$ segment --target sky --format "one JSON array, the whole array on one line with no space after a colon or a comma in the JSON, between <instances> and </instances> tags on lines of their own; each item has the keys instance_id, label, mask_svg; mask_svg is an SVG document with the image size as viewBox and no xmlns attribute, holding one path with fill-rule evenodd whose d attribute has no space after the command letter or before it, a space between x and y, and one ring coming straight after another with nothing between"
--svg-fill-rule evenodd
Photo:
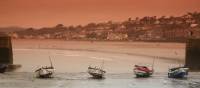
<instances>
[{"instance_id":1,"label":"sky","mask_svg":"<svg viewBox=\"0 0 200 88\"><path fill-rule=\"evenodd\" d=\"M74 25L85 25L91 22L95 22L96 23L100 22L104 22L112 20L113 21L122 21L126 20L130 17L134 19L135 17L152 16L160 16L164 15L169 16L179 16L184 14L188 12L200 11L200 0L0 0L0 27L14 26L27 27L33 27L37 28L44 27L51 27L61 23L67 26Z\"/></svg>"}]
</instances>

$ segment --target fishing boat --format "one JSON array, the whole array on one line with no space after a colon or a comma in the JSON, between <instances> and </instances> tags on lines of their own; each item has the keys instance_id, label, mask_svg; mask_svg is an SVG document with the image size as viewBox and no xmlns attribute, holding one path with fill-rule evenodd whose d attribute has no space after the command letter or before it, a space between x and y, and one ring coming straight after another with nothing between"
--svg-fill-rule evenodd
<instances>
[{"instance_id":1,"label":"fishing boat","mask_svg":"<svg viewBox=\"0 0 200 88\"><path fill-rule=\"evenodd\" d=\"M8 65L4 64L0 64L0 73L4 73L8 67Z\"/></svg>"},{"instance_id":2,"label":"fishing boat","mask_svg":"<svg viewBox=\"0 0 200 88\"><path fill-rule=\"evenodd\" d=\"M169 69L168 76L168 78L183 78L187 77L189 68L183 67L175 67L177 68L173 68Z\"/></svg>"},{"instance_id":3,"label":"fishing boat","mask_svg":"<svg viewBox=\"0 0 200 88\"><path fill-rule=\"evenodd\" d=\"M12 72L16 70L21 67L21 65L11 64L0 64L0 73L11 72Z\"/></svg>"},{"instance_id":4,"label":"fishing boat","mask_svg":"<svg viewBox=\"0 0 200 88\"><path fill-rule=\"evenodd\" d=\"M107 71L103 70L104 65L104 61L103 59L102 66L100 67L96 67L98 66L93 67L89 66L88 69L88 73L94 78L99 79L104 78L104 76L106 72Z\"/></svg>"},{"instance_id":5,"label":"fishing boat","mask_svg":"<svg viewBox=\"0 0 200 88\"><path fill-rule=\"evenodd\" d=\"M182 63L178 62L179 66L177 67L173 67L168 70L168 78L186 78L188 74L189 68L185 67L186 66L181 66L181 64ZM175 55L179 55L178 54L175 50L175 53L174 51Z\"/></svg>"},{"instance_id":6,"label":"fishing boat","mask_svg":"<svg viewBox=\"0 0 200 88\"><path fill-rule=\"evenodd\" d=\"M45 66L41 67L36 70L35 69L36 77L41 78L52 78L54 73L54 69L55 70L52 64L51 59L49 59L51 64L51 66Z\"/></svg>"},{"instance_id":7,"label":"fishing boat","mask_svg":"<svg viewBox=\"0 0 200 88\"><path fill-rule=\"evenodd\" d=\"M151 67L143 65L135 65L133 70L135 75L136 75L137 78L144 77L142 78L146 77L149 77L153 74L154 70L154 65L156 58L157 58L159 57L155 57L153 60L153 62Z\"/></svg>"},{"instance_id":8,"label":"fishing boat","mask_svg":"<svg viewBox=\"0 0 200 88\"><path fill-rule=\"evenodd\" d=\"M105 71L101 68L97 67L93 67L89 66L88 69L88 73L94 78L104 78L104 74L107 72Z\"/></svg>"},{"instance_id":9,"label":"fishing boat","mask_svg":"<svg viewBox=\"0 0 200 88\"><path fill-rule=\"evenodd\" d=\"M136 76L137 77L150 77L153 73L153 69L148 68L147 66L143 66L135 65L135 68L133 69L134 73Z\"/></svg>"}]
</instances>

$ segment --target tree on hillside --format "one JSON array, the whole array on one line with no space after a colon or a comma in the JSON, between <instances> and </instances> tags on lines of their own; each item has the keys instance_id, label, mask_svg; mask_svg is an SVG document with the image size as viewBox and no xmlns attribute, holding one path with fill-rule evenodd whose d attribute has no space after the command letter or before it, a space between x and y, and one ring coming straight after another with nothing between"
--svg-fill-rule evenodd
<instances>
[{"instance_id":1,"label":"tree on hillside","mask_svg":"<svg viewBox=\"0 0 200 88\"><path fill-rule=\"evenodd\" d=\"M95 39L97 36L98 35L94 32L90 33L89 33L85 36L89 39Z\"/></svg>"},{"instance_id":2,"label":"tree on hillside","mask_svg":"<svg viewBox=\"0 0 200 88\"><path fill-rule=\"evenodd\" d=\"M196 22L196 23L200 24L200 12L194 12L192 13L190 12L186 14L190 15Z\"/></svg>"},{"instance_id":3,"label":"tree on hillside","mask_svg":"<svg viewBox=\"0 0 200 88\"><path fill-rule=\"evenodd\" d=\"M65 26L62 24L58 24L57 23L56 28L63 28Z\"/></svg>"}]
</instances>

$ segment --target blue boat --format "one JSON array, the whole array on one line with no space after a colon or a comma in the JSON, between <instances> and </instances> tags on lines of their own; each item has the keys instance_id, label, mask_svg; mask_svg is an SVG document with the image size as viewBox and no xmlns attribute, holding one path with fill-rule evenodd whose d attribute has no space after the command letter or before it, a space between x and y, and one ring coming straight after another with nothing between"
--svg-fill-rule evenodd
<instances>
[{"instance_id":1,"label":"blue boat","mask_svg":"<svg viewBox=\"0 0 200 88\"><path fill-rule=\"evenodd\" d=\"M168 76L168 78L183 78L187 77L189 68L183 67L175 67L177 68L173 68L169 69Z\"/></svg>"}]
</instances>

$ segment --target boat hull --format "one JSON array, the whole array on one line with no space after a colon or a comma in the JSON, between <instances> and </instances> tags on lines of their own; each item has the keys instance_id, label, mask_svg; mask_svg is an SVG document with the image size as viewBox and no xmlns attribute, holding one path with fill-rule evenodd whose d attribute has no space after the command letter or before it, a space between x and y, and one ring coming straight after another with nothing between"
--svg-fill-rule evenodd
<instances>
[{"instance_id":1,"label":"boat hull","mask_svg":"<svg viewBox=\"0 0 200 88\"><path fill-rule=\"evenodd\" d=\"M99 79L104 78L104 75L103 74L93 73L88 73L94 78Z\"/></svg>"},{"instance_id":2,"label":"boat hull","mask_svg":"<svg viewBox=\"0 0 200 88\"><path fill-rule=\"evenodd\" d=\"M48 74L40 75L36 76L39 78L52 78L52 76L53 78L52 73Z\"/></svg>"},{"instance_id":3,"label":"boat hull","mask_svg":"<svg viewBox=\"0 0 200 88\"><path fill-rule=\"evenodd\" d=\"M147 73L135 73L135 74L137 78L144 77L149 77L153 74Z\"/></svg>"},{"instance_id":4,"label":"boat hull","mask_svg":"<svg viewBox=\"0 0 200 88\"><path fill-rule=\"evenodd\" d=\"M185 78L187 76L185 72L180 72L182 73L178 73L174 74L172 73L170 74L169 72L168 77L171 78Z\"/></svg>"}]
</instances>

